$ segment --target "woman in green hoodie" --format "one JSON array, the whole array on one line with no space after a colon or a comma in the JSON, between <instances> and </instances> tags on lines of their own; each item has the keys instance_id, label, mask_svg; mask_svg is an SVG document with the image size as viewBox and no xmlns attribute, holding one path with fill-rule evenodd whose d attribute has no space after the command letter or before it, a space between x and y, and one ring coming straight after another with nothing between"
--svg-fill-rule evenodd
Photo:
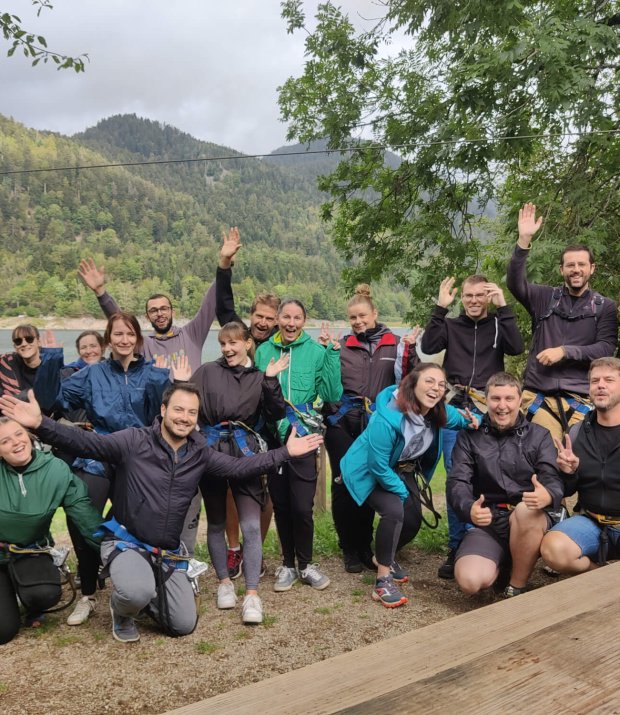
<instances>
[{"instance_id":1,"label":"woman in green hoodie","mask_svg":"<svg viewBox=\"0 0 620 715\"><path fill-rule=\"evenodd\" d=\"M47 545L51 521L57 509L62 506L92 547L98 549L98 543L93 535L101 523L101 517L89 500L86 485L72 473L66 463L50 454L33 450L28 432L15 421L6 417L0 417L0 644L7 643L15 637L21 624L18 597L26 611L26 619L32 621L35 616L57 604L61 597L60 574L47 552L36 553L38 547ZM35 553L17 555L15 547L30 549Z\"/></svg>"},{"instance_id":2,"label":"woman in green hoodie","mask_svg":"<svg viewBox=\"0 0 620 715\"><path fill-rule=\"evenodd\" d=\"M278 313L278 331L259 347L255 361L256 367L264 371L272 358L277 360L285 354L289 355L289 366L278 375L285 399L289 403L286 417L272 427L283 444L293 428L300 436L321 429L321 419L312 404L318 399L328 402L338 401L342 393L340 373L339 342L331 339L326 346L317 344L303 329L306 319L306 312L302 303L296 300L286 300L281 303ZM288 591L298 579L318 590L326 588L331 581L312 562L313 530L313 506L317 480L316 459L315 453L291 460L283 465L281 474L269 475L269 488L274 508L274 513L283 556L283 565L277 569L274 590L278 592Z\"/></svg>"}]
</instances>

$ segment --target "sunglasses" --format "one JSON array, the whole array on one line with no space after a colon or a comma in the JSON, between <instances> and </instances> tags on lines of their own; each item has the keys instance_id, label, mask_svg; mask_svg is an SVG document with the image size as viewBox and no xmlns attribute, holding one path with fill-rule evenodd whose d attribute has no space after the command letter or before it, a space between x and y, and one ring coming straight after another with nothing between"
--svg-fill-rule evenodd
<instances>
[{"instance_id":1,"label":"sunglasses","mask_svg":"<svg viewBox=\"0 0 620 715\"><path fill-rule=\"evenodd\" d=\"M36 338L34 337L36 336L28 335L27 336L21 337L17 337L13 339L13 342L15 346L20 346L24 341L28 344L33 344Z\"/></svg>"}]
</instances>

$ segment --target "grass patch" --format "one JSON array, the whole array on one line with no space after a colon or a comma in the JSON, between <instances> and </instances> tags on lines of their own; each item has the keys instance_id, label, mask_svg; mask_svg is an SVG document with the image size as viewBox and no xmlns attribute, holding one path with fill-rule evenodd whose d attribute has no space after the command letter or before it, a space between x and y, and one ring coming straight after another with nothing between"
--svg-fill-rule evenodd
<instances>
[{"instance_id":1,"label":"grass patch","mask_svg":"<svg viewBox=\"0 0 620 715\"><path fill-rule=\"evenodd\" d=\"M264 614L263 619L262 625L265 627L270 628L268 627L273 627L277 621L277 617L272 615Z\"/></svg>"},{"instance_id":2,"label":"grass patch","mask_svg":"<svg viewBox=\"0 0 620 715\"><path fill-rule=\"evenodd\" d=\"M426 553L431 554L443 553L446 549L448 540L448 525L446 513L444 511L436 529L430 529L426 524L422 524L421 528L413 543Z\"/></svg>"},{"instance_id":3,"label":"grass patch","mask_svg":"<svg viewBox=\"0 0 620 715\"><path fill-rule=\"evenodd\" d=\"M81 638L76 635L57 635L54 639L54 644L58 647L63 647L69 645L71 645L75 643L80 642Z\"/></svg>"},{"instance_id":4,"label":"grass patch","mask_svg":"<svg viewBox=\"0 0 620 715\"><path fill-rule=\"evenodd\" d=\"M332 613L332 609L328 607L320 607L315 609L315 613L319 615L329 615Z\"/></svg>"},{"instance_id":5,"label":"grass patch","mask_svg":"<svg viewBox=\"0 0 620 715\"><path fill-rule=\"evenodd\" d=\"M195 647L196 651L200 654L209 655L217 651L220 647L219 645L203 640L201 640Z\"/></svg>"},{"instance_id":6,"label":"grass patch","mask_svg":"<svg viewBox=\"0 0 620 715\"><path fill-rule=\"evenodd\" d=\"M7 684L3 683L0 682L0 696L5 694L9 691L9 687Z\"/></svg>"},{"instance_id":7,"label":"grass patch","mask_svg":"<svg viewBox=\"0 0 620 715\"><path fill-rule=\"evenodd\" d=\"M351 593L352 596L356 597L360 597L364 595L365 593L366 592L361 589L354 589Z\"/></svg>"},{"instance_id":8,"label":"grass patch","mask_svg":"<svg viewBox=\"0 0 620 715\"><path fill-rule=\"evenodd\" d=\"M364 574L362 577L363 584L364 583L368 585L374 585L376 580L376 575L374 574Z\"/></svg>"}]
</instances>

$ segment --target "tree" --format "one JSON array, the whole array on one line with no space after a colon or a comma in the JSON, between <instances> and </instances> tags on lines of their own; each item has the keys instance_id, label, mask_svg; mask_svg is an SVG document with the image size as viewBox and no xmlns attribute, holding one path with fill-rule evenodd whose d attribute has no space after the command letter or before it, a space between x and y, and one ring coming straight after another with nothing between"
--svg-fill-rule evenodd
<instances>
[{"instance_id":1,"label":"tree","mask_svg":"<svg viewBox=\"0 0 620 715\"><path fill-rule=\"evenodd\" d=\"M599 257L599 290L611 291L620 268L619 244L620 178L620 2L600 0L496 0L491 7L485 0L383 0L383 15L360 30L330 1L318 6L315 29L307 30L301 0L288 0L281 5L289 32L306 30L306 63L302 76L288 79L279 90L280 114L289 124L288 139L306 143L326 137L330 150L347 149L336 171L319 179L319 187L331 197L322 209L339 249L354 266L344 272L348 284L385 275L410 288L415 301L414 316L426 314L442 277L487 270L496 278L503 276L508 251L515 241L516 210L526 199L536 201L545 213L545 227L535 252L539 279L553 280L560 245L586 238ZM384 163L384 148L397 152L403 160L397 167ZM499 220L490 223L483 215L487 207L499 208Z\"/></svg>"},{"instance_id":2,"label":"tree","mask_svg":"<svg viewBox=\"0 0 620 715\"><path fill-rule=\"evenodd\" d=\"M45 37L31 33L24 29L20 18L7 12L0 12L0 30L5 38L11 45L6 54L9 58L20 48L26 57L32 58L32 65L36 66L40 62L46 63L51 60L57 65L57 69L72 69L77 73L85 71L85 63L88 59L88 55L72 56L62 54L48 49ZM32 0L32 4L37 7L37 17L43 9L53 9L50 0Z\"/></svg>"}]
</instances>

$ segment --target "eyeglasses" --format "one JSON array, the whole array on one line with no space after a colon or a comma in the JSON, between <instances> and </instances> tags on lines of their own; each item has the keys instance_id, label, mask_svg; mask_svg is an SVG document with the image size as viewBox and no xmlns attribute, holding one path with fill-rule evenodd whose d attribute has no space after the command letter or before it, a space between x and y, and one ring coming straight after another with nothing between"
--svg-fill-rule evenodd
<instances>
[{"instance_id":1,"label":"eyeglasses","mask_svg":"<svg viewBox=\"0 0 620 715\"><path fill-rule=\"evenodd\" d=\"M148 309L147 315L151 316L155 316L159 314L166 314L171 313L173 307L169 306L160 307L159 308L155 307Z\"/></svg>"},{"instance_id":2,"label":"eyeglasses","mask_svg":"<svg viewBox=\"0 0 620 715\"><path fill-rule=\"evenodd\" d=\"M13 342L16 347L21 346L24 341L28 344L33 344L35 340L35 336L29 335L22 337L17 337L13 339Z\"/></svg>"}]
</instances>

